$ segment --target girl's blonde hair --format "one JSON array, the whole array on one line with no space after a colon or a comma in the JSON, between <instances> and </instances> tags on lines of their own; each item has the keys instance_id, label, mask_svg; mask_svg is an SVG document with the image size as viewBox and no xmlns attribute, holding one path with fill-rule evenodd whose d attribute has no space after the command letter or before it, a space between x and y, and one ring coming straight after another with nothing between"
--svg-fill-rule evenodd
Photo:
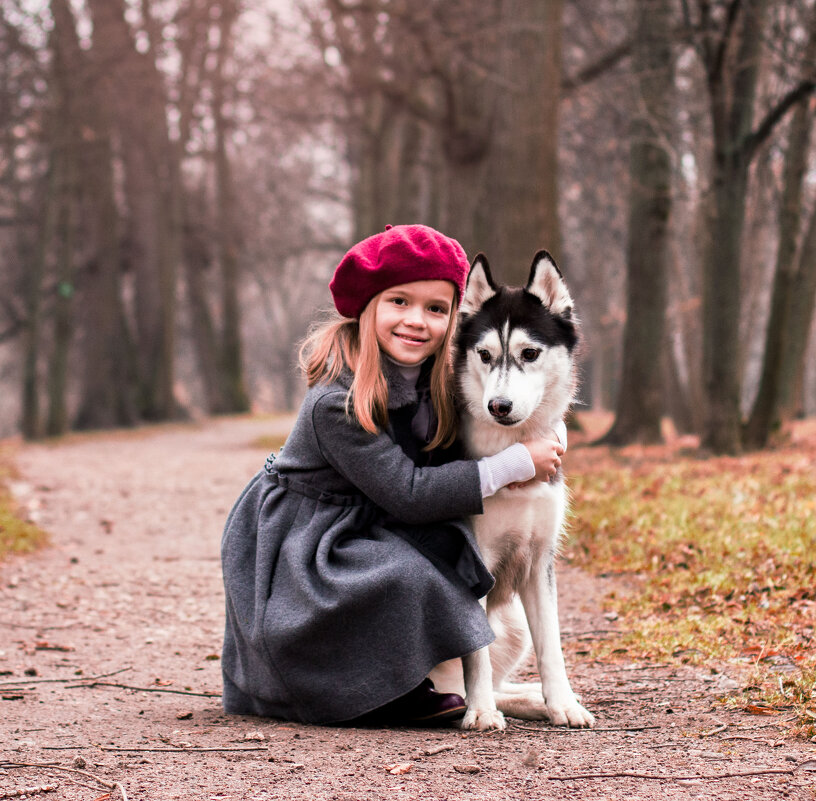
<instances>
[{"instance_id":1,"label":"girl's blonde hair","mask_svg":"<svg viewBox=\"0 0 816 801\"><path fill-rule=\"evenodd\" d=\"M309 388L320 382L330 383L336 379L346 365L354 375L346 405L348 414L353 414L364 430L375 434L388 423L388 389L383 370L383 356L377 341L375 329L376 303L378 295L366 305L358 320L341 317L337 312L311 330L299 351L299 364L305 375ZM436 354L431 373L430 396L438 420L436 434L424 450L451 446L456 436L457 420L452 389L453 373L450 357L450 345L454 332L458 303L454 292L450 321L443 341Z\"/></svg>"}]
</instances>

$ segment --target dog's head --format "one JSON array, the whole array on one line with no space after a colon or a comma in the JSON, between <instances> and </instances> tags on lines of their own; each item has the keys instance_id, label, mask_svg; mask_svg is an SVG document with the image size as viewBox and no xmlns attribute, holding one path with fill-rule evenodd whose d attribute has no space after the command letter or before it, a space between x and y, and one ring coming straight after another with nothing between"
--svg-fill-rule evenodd
<instances>
[{"instance_id":1,"label":"dog's head","mask_svg":"<svg viewBox=\"0 0 816 801\"><path fill-rule=\"evenodd\" d=\"M455 360L460 399L465 412L476 419L508 427L524 425L529 419L545 424L560 418L567 412L576 388L575 350L580 337L572 299L555 261L546 251L539 251L533 260L527 284L522 288L497 285L493 280L487 259L481 253L473 260L463 300L455 348Z\"/></svg>"}]
</instances>

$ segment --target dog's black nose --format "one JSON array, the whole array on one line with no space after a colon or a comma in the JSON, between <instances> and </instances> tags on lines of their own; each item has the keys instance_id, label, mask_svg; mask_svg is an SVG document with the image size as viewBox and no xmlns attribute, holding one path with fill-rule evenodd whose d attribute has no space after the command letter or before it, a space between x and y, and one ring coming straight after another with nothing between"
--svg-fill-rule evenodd
<instances>
[{"instance_id":1,"label":"dog's black nose","mask_svg":"<svg viewBox=\"0 0 816 801\"><path fill-rule=\"evenodd\" d=\"M492 416L496 418L504 418L512 411L513 405L509 399L503 398L496 398L489 401L488 405L488 409Z\"/></svg>"}]
</instances>

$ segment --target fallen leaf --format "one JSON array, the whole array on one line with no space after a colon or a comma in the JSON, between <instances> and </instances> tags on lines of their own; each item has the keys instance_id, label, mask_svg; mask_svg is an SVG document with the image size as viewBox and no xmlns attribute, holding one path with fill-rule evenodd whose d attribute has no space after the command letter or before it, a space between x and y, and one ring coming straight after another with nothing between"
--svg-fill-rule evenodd
<instances>
[{"instance_id":1,"label":"fallen leaf","mask_svg":"<svg viewBox=\"0 0 816 801\"><path fill-rule=\"evenodd\" d=\"M777 714L778 710L765 706L750 704L745 707L745 711L755 715L772 715Z\"/></svg>"},{"instance_id":2,"label":"fallen leaf","mask_svg":"<svg viewBox=\"0 0 816 801\"><path fill-rule=\"evenodd\" d=\"M405 774L411 771L413 766L411 763L396 763L392 764L387 764L382 767L390 774L393 775L400 775Z\"/></svg>"}]
</instances>

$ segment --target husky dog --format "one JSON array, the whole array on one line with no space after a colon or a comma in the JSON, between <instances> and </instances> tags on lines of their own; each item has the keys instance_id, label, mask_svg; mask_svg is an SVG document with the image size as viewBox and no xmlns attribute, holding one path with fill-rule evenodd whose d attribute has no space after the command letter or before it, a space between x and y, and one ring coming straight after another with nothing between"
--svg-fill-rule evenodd
<instances>
[{"instance_id":1,"label":"husky dog","mask_svg":"<svg viewBox=\"0 0 816 801\"><path fill-rule=\"evenodd\" d=\"M497 638L489 647L439 666L430 674L439 690L465 693L468 707L462 726L467 729L504 729L504 714L525 719L546 719L559 726L590 727L595 718L582 706L570 687L560 643L554 564L568 501L562 471L549 483L535 482L516 488L505 488L484 501L484 513L472 519L481 554L497 581L486 599L487 616ZM579 337L570 294L552 257L544 250L535 255L525 288L500 287L493 282L486 258L480 254L472 264L464 297L455 348L455 363L461 413L461 435L469 456L476 459L496 453L516 442L540 437L565 415L573 399L577 384L574 354ZM527 655L532 640L542 684L511 684L506 681Z\"/></svg>"}]
</instances>

